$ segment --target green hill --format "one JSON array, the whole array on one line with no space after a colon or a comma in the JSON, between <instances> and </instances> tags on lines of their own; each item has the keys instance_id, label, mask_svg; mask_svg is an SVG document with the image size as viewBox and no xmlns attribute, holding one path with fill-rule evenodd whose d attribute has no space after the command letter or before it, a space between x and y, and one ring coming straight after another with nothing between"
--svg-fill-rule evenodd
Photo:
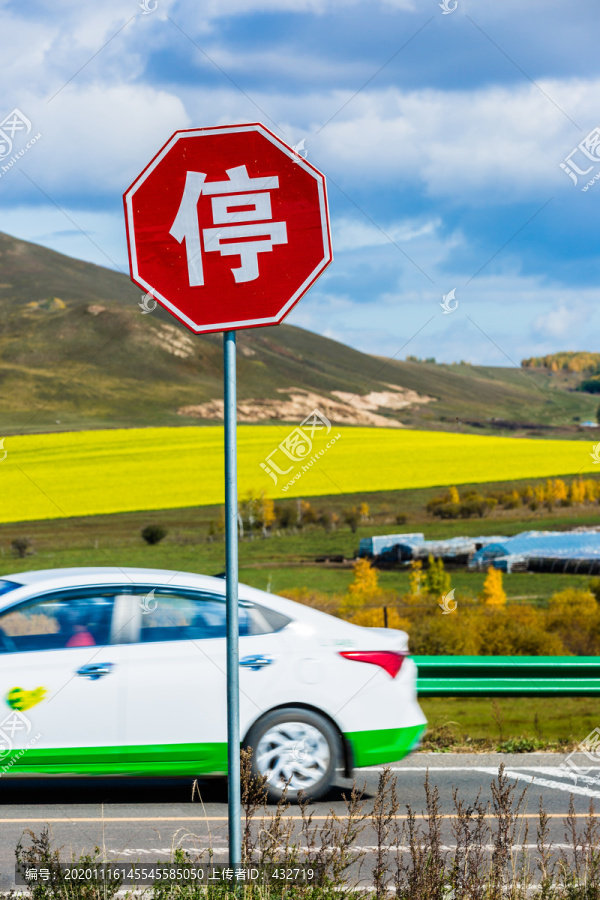
<instances>
[{"instance_id":1,"label":"green hill","mask_svg":"<svg viewBox=\"0 0 600 900\"><path fill-rule=\"evenodd\" d=\"M219 421L222 392L222 340L220 335L194 336L160 308L145 316L138 305L142 294L125 276L0 233L0 434L129 426L178 425ZM497 433L590 434L575 421L595 418L595 398L573 392L569 373L383 360L291 325L238 332L238 390L241 421L299 421L316 406L339 424L382 425Z\"/></svg>"}]
</instances>

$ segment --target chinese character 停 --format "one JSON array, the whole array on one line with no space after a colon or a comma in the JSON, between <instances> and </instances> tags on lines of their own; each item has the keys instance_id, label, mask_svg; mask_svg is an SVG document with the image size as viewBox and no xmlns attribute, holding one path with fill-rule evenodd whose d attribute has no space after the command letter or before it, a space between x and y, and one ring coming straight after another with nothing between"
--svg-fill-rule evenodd
<instances>
[{"instance_id":1,"label":"chinese character \u505c","mask_svg":"<svg viewBox=\"0 0 600 900\"><path fill-rule=\"evenodd\" d=\"M228 181L206 182L206 173L188 171L181 202L170 232L171 236L180 244L185 240L189 282L191 287L204 285L203 253L217 252L222 256L240 256L241 266L231 269L236 283L252 281L259 277L258 254L272 251L274 245L288 243L286 222L272 222L271 191L279 187L278 176L250 177L244 164L227 170ZM211 196L212 227L200 228L198 204L201 195Z\"/></svg>"}]
</instances>

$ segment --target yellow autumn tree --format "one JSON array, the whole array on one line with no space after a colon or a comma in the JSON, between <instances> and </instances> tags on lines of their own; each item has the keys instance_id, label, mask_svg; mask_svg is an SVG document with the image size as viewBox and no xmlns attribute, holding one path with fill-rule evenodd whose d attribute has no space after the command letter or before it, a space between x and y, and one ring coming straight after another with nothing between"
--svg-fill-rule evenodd
<instances>
[{"instance_id":1,"label":"yellow autumn tree","mask_svg":"<svg viewBox=\"0 0 600 900\"><path fill-rule=\"evenodd\" d=\"M480 597L486 607L495 608L501 608L505 606L507 602L507 597L503 588L502 577L502 573L500 570L490 566L487 571L487 574Z\"/></svg>"},{"instance_id":2,"label":"yellow autumn tree","mask_svg":"<svg viewBox=\"0 0 600 900\"><path fill-rule=\"evenodd\" d=\"M366 558L358 558L353 565L354 573L354 578L348 589L348 593L341 604L340 611L345 616L352 615L361 607L376 600L382 594L378 581L378 572Z\"/></svg>"},{"instance_id":3,"label":"yellow autumn tree","mask_svg":"<svg viewBox=\"0 0 600 900\"><path fill-rule=\"evenodd\" d=\"M579 505L585 503L585 486L584 481L580 478L572 480L569 490L569 499L572 505Z\"/></svg>"},{"instance_id":4,"label":"yellow autumn tree","mask_svg":"<svg viewBox=\"0 0 600 900\"><path fill-rule=\"evenodd\" d=\"M380 591L378 581L378 572L365 557L356 560L353 567L354 571L354 579L349 588L349 593L354 597L362 599L368 599L377 595Z\"/></svg>"},{"instance_id":5,"label":"yellow autumn tree","mask_svg":"<svg viewBox=\"0 0 600 900\"><path fill-rule=\"evenodd\" d=\"M564 480L558 478L553 481L554 498L556 502L560 504L564 504L568 499L568 488Z\"/></svg>"},{"instance_id":6,"label":"yellow autumn tree","mask_svg":"<svg viewBox=\"0 0 600 900\"><path fill-rule=\"evenodd\" d=\"M422 589L422 581L423 577L422 564L422 560L413 560L410 564L409 576L410 592L411 596L419 596Z\"/></svg>"},{"instance_id":7,"label":"yellow autumn tree","mask_svg":"<svg viewBox=\"0 0 600 900\"><path fill-rule=\"evenodd\" d=\"M460 498L459 493L456 487L454 486L449 488L449 503L460 504Z\"/></svg>"},{"instance_id":8,"label":"yellow autumn tree","mask_svg":"<svg viewBox=\"0 0 600 900\"><path fill-rule=\"evenodd\" d=\"M265 535L269 527L276 521L275 506L274 501L262 492L259 499L259 520L262 526L263 532Z\"/></svg>"}]
</instances>

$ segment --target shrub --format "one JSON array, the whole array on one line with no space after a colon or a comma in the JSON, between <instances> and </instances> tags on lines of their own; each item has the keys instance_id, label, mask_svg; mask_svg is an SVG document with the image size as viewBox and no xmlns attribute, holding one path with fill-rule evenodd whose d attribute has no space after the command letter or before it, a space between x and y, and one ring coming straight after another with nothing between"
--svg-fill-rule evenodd
<instances>
[{"instance_id":1,"label":"shrub","mask_svg":"<svg viewBox=\"0 0 600 900\"><path fill-rule=\"evenodd\" d=\"M460 514L461 505L456 503L447 502L437 505L431 510L434 515L444 519L458 518Z\"/></svg>"},{"instance_id":2,"label":"shrub","mask_svg":"<svg viewBox=\"0 0 600 900\"><path fill-rule=\"evenodd\" d=\"M512 491L502 496L501 503L504 509L514 509L518 508L521 504L521 498L519 494L516 490L512 490Z\"/></svg>"},{"instance_id":3,"label":"shrub","mask_svg":"<svg viewBox=\"0 0 600 900\"><path fill-rule=\"evenodd\" d=\"M572 588L567 588L556 593L550 598L547 616L547 627L548 631L558 636L566 648L566 652L576 655L597 655L600 651L600 608L595 596L591 591Z\"/></svg>"},{"instance_id":4,"label":"shrub","mask_svg":"<svg viewBox=\"0 0 600 900\"><path fill-rule=\"evenodd\" d=\"M329 614L334 614L340 605L341 598L316 589L303 587L304 588L290 588L283 591L279 592L279 596L285 597L294 601Z\"/></svg>"},{"instance_id":5,"label":"shrub","mask_svg":"<svg viewBox=\"0 0 600 900\"><path fill-rule=\"evenodd\" d=\"M578 387L577 390L593 394L600 393L600 380L597 376L592 378L583 380Z\"/></svg>"},{"instance_id":6,"label":"shrub","mask_svg":"<svg viewBox=\"0 0 600 900\"><path fill-rule=\"evenodd\" d=\"M383 604L381 607L360 609L351 611L346 611L346 615L350 618L353 624L359 625L365 627L385 627L385 618ZM393 607L386 607L387 613L387 627L402 630L407 630L410 625L410 620L401 617L397 609Z\"/></svg>"},{"instance_id":7,"label":"shrub","mask_svg":"<svg viewBox=\"0 0 600 900\"><path fill-rule=\"evenodd\" d=\"M397 514L395 518L395 521L397 525L404 525L407 521L407 515L403 514Z\"/></svg>"},{"instance_id":8,"label":"shrub","mask_svg":"<svg viewBox=\"0 0 600 900\"><path fill-rule=\"evenodd\" d=\"M594 576L590 581L588 586L589 590L593 593L596 598L596 602L600 603L600 578Z\"/></svg>"},{"instance_id":9,"label":"shrub","mask_svg":"<svg viewBox=\"0 0 600 900\"><path fill-rule=\"evenodd\" d=\"M141 536L146 543L150 545L155 545L165 538L168 532L166 528L158 524L150 524L141 529Z\"/></svg>"}]
</instances>

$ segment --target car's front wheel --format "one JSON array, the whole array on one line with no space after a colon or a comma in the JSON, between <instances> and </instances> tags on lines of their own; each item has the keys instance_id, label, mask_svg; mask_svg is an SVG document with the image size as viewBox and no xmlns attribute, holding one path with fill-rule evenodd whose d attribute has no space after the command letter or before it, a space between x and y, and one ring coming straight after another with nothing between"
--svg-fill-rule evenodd
<instances>
[{"instance_id":1,"label":"car's front wheel","mask_svg":"<svg viewBox=\"0 0 600 900\"><path fill-rule=\"evenodd\" d=\"M284 708L268 713L253 726L247 737L246 746L252 749L252 774L266 776L267 797L270 802L278 802L286 786L288 799L295 800L301 790L308 801L313 801L323 796L333 783L340 753L339 737L330 722L322 716L309 710L292 708Z\"/></svg>"}]
</instances>

